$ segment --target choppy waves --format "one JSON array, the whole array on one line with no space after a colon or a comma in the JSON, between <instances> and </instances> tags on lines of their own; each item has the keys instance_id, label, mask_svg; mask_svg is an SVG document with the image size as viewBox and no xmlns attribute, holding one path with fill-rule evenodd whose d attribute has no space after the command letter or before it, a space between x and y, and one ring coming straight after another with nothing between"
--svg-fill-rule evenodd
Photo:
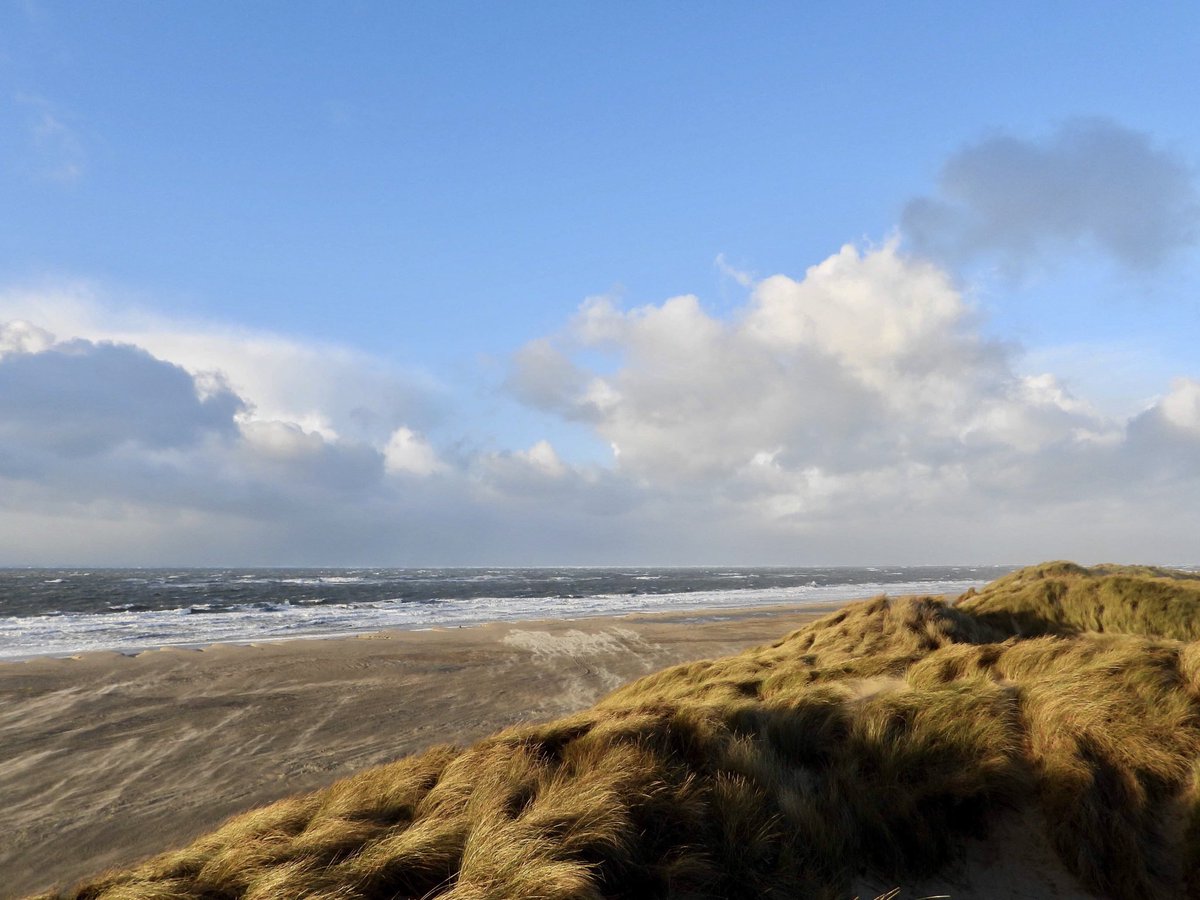
<instances>
[{"instance_id":1,"label":"choppy waves","mask_svg":"<svg viewBox=\"0 0 1200 900\"><path fill-rule=\"evenodd\" d=\"M999 576L1006 568L931 567L908 569L719 569L631 570L585 569L295 571L70 572L11 570L0 574L0 659L8 660L106 650L128 653L163 647L196 647L216 643L346 635L377 630L464 626L496 621L584 617L645 612L686 612L784 604L799 608L883 593L957 594Z\"/></svg>"}]
</instances>

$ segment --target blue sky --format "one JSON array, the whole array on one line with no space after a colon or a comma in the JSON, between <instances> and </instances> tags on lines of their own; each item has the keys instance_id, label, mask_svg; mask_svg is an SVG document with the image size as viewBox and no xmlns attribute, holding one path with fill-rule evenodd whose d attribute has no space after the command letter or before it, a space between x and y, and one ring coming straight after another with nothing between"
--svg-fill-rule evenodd
<instances>
[{"instance_id":1,"label":"blue sky","mask_svg":"<svg viewBox=\"0 0 1200 900\"><path fill-rule=\"evenodd\" d=\"M1188 5L1048 4L383 4L67 4L30 0L0 5L0 323L10 323L0 350L0 488L1 563L1005 562L1064 555L1189 562L1200 453L1200 261L1197 195L1200 11ZM47 409L75 418L77 433L56 443L38 423ZM974 541L962 524L1002 507ZM176 433L142 427L150 414L178 424ZM1155 530L1129 526L1152 508ZM879 522L914 522L902 538Z\"/></svg>"}]
</instances>

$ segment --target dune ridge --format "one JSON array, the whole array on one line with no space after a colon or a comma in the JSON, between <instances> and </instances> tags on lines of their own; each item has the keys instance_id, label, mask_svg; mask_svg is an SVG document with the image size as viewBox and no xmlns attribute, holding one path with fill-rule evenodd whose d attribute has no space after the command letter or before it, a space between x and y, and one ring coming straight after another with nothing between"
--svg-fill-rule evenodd
<instances>
[{"instance_id":1,"label":"dune ridge","mask_svg":"<svg viewBox=\"0 0 1200 900\"><path fill-rule=\"evenodd\" d=\"M934 597L880 598L856 603L770 643L730 657L674 666L619 688L588 710L545 724L509 728L466 748L441 746L237 817L207 836L129 869L106 873L44 898L355 898L850 897L877 882L921 889L951 871L971 896L971 855L1014 827L1033 845L1045 845L1084 897L1200 897L1200 766L1200 576L1168 570L1055 562L1020 570L952 603ZM1036 876L1020 896L1040 896Z\"/></svg>"}]
</instances>

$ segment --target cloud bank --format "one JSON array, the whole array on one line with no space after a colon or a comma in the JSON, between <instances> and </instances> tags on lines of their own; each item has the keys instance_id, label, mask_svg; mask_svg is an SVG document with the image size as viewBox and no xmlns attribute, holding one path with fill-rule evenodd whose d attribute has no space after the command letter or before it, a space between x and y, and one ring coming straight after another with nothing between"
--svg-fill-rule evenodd
<instances>
[{"instance_id":1,"label":"cloud bank","mask_svg":"<svg viewBox=\"0 0 1200 900\"><path fill-rule=\"evenodd\" d=\"M446 392L432 379L335 346L144 318L71 291L0 296L0 532L7 563L402 564L1005 562L1050 555L1189 561L1200 502L1200 372L1181 372L1153 403L1126 420L1103 415L1049 372L1023 372L1019 349L984 338L977 315L945 270L892 244L843 248L798 278L779 274L753 283L742 307L719 317L690 295L630 310L603 296L585 301L562 330L516 350L503 390L551 422L596 436L612 449L606 462L576 462L540 435L518 447L468 450L437 426L451 415Z\"/></svg>"}]
</instances>

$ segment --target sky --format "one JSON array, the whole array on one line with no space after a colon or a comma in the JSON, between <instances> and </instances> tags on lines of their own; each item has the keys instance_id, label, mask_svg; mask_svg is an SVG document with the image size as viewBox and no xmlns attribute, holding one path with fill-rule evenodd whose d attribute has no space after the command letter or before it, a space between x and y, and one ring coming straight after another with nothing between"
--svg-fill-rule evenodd
<instances>
[{"instance_id":1,"label":"sky","mask_svg":"<svg viewBox=\"0 0 1200 900\"><path fill-rule=\"evenodd\" d=\"M1200 8L1192 4L1042 3L486 3L258 2L246 4L0 0L0 547L0 565L243 566L1025 564L1045 559L1200 564L1200 115Z\"/></svg>"}]
</instances>

